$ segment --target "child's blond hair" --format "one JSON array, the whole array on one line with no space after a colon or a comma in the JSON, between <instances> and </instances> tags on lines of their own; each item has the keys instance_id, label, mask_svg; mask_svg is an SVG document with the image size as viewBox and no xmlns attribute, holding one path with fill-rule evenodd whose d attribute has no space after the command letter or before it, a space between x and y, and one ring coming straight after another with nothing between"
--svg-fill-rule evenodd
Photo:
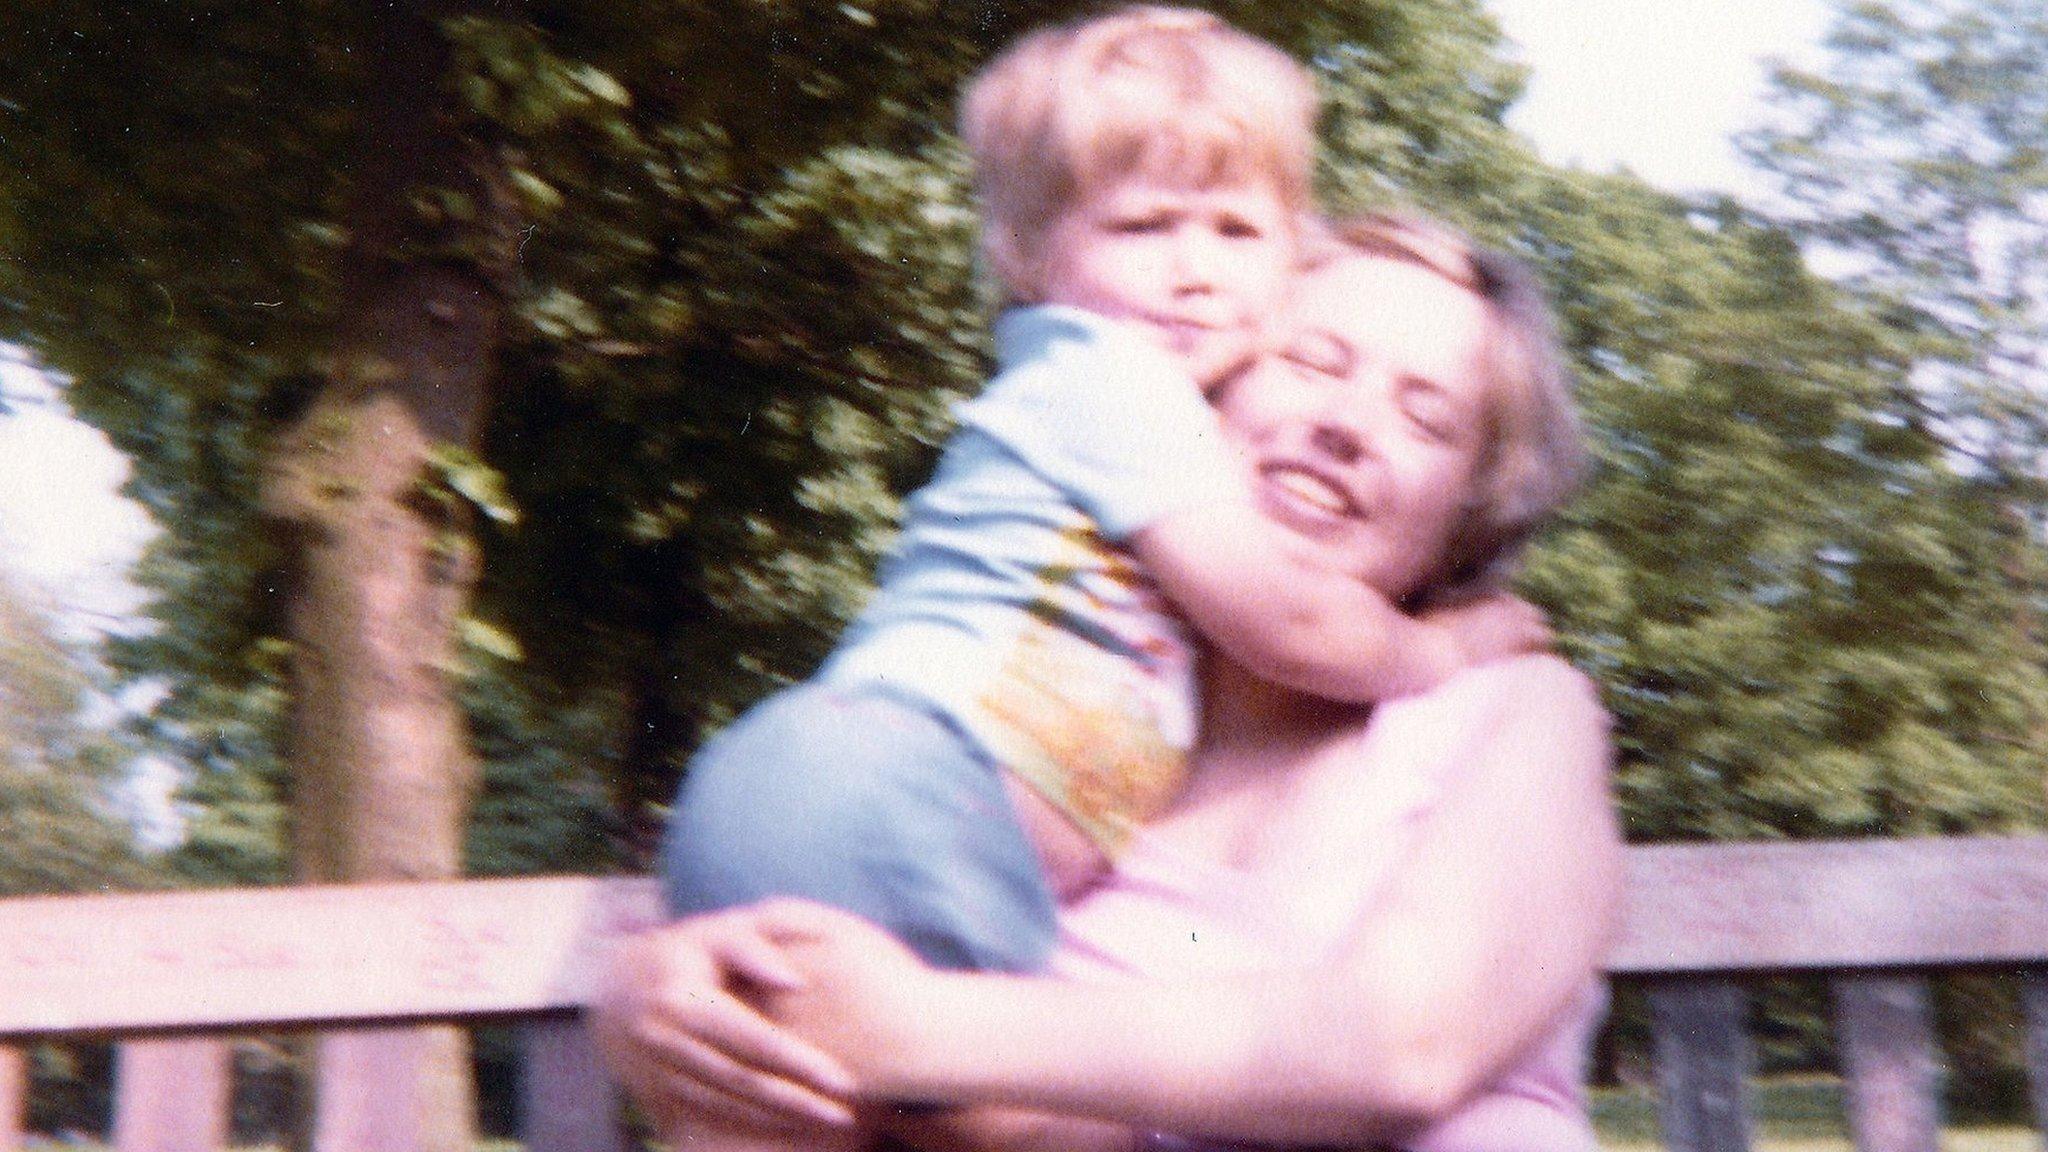
<instances>
[{"instance_id":1,"label":"child's blond hair","mask_svg":"<svg viewBox=\"0 0 2048 1152\"><path fill-rule=\"evenodd\" d=\"M1268 181L1293 213L1305 212L1309 201L1316 101L1313 79L1302 65L1279 49L1204 11L1142 4L1036 30L1004 50L971 81L962 102L959 128L975 167L984 218L982 241L985 258L1012 297L1029 299L1039 241L1052 222L1099 182L1141 173L1201 187L1259 180Z\"/></svg>"}]
</instances>

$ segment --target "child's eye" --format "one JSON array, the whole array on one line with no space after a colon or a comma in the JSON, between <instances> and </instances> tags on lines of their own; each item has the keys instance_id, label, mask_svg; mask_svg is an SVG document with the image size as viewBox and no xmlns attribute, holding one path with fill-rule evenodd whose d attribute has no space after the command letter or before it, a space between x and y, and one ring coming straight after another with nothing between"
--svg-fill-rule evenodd
<instances>
[{"instance_id":1,"label":"child's eye","mask_svg":"<svg viewBox=\"0 0 2048 1152\"><path fill-rule=\"evenodd\" d=\"M1263 238L1267 231L1257 223L1247 220L1225 220L1219 224L1218 230L1221 235L1230 239L1255 240Z\"/></svg>"},{"instance_id":2,"label":"child's eye","mask_svg":"<svg viewBox=\"0 0 2048 1152\"><path fill-rule=\"evenodd\" d=\"M1305 332L1295 332L1280 347L1280 361L1302 371L1342 379L1352 371L1352 346L1326 332L1305 329Z\"/></svg>"},{"instance_id":3,"label":"child's eye","mask_svg":"<svg viewBox=\"0 0 2048 1152\"><path fill-rule=\"evenodd\" d=\"M1113 218L1109 223L1110 231L1121 234L1147 234L1160 231L1167 227L1169 220L1165 215L1156 213Z\"/></svg>"},{"instance_id":4,"label":"child's eye","mask_svg":"<svg viewBox=\"0 0 2048 1152\"><path fill-rule=\"evenodd\" d=\"M1349 358L1345 349L1333 341L1311 337L1297 339L1285 346L1280 355L1283 361L1295 367L1321 376L1341 378L1348 372Z\"/></svg>"}]
</instances>

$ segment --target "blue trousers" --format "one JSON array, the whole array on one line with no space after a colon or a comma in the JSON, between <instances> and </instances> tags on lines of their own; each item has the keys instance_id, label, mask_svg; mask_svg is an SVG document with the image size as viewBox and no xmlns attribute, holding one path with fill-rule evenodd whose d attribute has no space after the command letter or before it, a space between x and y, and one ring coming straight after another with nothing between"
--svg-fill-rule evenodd
<instances>
[{"instance_id":1,"label":"blue trousers","mask_svg":"<svg viewBox=\"0 0 2048 1152\"><path fill-rule=\"evenodd\" d=\"M803 897L859 914L892 932L930 964L953 969L1032 971L1041 968L1055 940L1054 901L1036 856L1004 791L1000 772L945 720L913 703L878 693L805 684L783 691L756 706L703 748L687 770L663 847L662 874L671 910L681 916L781 896Z\"/></svg>"}]
</instances>

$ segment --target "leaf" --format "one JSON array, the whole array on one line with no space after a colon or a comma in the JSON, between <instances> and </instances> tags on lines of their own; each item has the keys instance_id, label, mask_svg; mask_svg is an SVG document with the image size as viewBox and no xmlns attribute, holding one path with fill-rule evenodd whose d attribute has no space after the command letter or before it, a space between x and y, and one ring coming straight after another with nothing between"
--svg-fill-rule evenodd
<instances>
[{"instance_id":1,"label":"leaf","mask_svg":"<svg viewBox=\"0 0 2048 1152\"><path fill-rule=\"evenodd\" d=\"M432 482L461 497L490 520L508 526L518 525L521 516L506 492L503 476L469 451L454 445L444 443L435 446L429 454L428 467Z\"/></svg>"}]
</instances>

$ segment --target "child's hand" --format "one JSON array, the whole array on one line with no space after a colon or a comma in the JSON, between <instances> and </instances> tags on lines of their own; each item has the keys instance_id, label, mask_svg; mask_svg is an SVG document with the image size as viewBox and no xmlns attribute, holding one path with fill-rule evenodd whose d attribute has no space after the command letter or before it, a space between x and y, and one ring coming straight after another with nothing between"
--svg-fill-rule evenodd
<instances>
[{"instance_id":1,"label":"child's hand","mask_svg":"<svg viewBox=\"0 0 2048 1152\"><path fill-rule=\"evenodd\" d=\"M1555 638L1543 613L1528 602L1507 594L1494 594L1470 603L1430 611L1422 616L1423 623L1445 630L1451 637L1467 667L1520 655L1548 651L1553 647Z\"/></svg>"}]
</instances>

